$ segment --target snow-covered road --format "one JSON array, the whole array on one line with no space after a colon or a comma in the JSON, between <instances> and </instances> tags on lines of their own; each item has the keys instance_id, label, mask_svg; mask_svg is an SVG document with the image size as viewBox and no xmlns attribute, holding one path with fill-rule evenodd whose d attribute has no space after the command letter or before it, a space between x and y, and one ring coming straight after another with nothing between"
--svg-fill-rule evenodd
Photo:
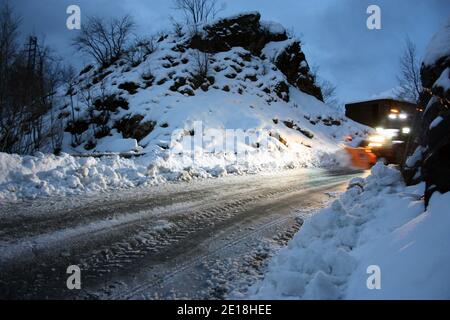
<instances>
[{"instance_id":1,"label":"snow-covered road","mask_svg":"<svg viewBox=\"0 0 450 320\"><path fill-rule=\"evenodd\" d=\"M2 206L0 214L0 298L98 298L102 299L213 298L239 297L260 275L268 258L287 242L300 227L304 218L330 201L336 193L344 190L349 180L362 173L332 172L320 169L297 169L274 174L229 177L185 183L171 183L155 187L148 187L93 196L43 199ZM66 286L66 268L74 264L81 268L81 290L69 291Z\"/></svg>"}]
</instances>

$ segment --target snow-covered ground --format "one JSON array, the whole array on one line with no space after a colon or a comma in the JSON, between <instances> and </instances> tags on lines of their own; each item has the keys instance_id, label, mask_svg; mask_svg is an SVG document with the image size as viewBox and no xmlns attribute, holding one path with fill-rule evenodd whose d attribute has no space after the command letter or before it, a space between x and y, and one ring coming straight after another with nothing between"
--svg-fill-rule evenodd
<instances>
[{"instance_id":1,"label":"snow-covered ground","mask_svg":"<svg viewBox=\"0 0 450 320\"><path fill-rule=\"evenodd\" d=\"M194 179L215 178L230 175L253 174L263 172L271 172L306 167L335 167L346 162L345 154L338 150L334 153L328 153L318 150L313 153L306 154L285 152L275 153L267 151L247 154L244 161L237 159L235 155L217 154L199 154L194 158L188 155L165 154L161 155L149 154L129 159L123 157L118 154L113 154L100 157L85 156L81 157L64 154L57 156L50 154L37 153L33 156L23 156L0 153L0 203L6 201L17 201L23 199L34 199L39 197L60 196L89 193L95 193L118 189L126 189L140 186L153 185L173 181L189 181Z\"/></svg>"},{"instance_id":2,"label":"snow-covered ground","mask_svg":"<svg viewBox=\"0 0 450 320\"><path fill-rule=\"evenodd\" d=\"M405 186L399 171L392 167L377 164L373 169L371 175L365 179L359 178L352 180L347 191L329 207L322 210L307 221L295 238L270 263L265 278L251 289L251 298L262 299L450 299L450 250L450 234L447 229L450 224L450 194L435 193L426 211L421 199L424 189L422 184L409 187ZM379 281L379 289L369 289L374 282L375 276Z\"/></svg>"},{"instance_id":3,"label":"snow-covered ground","mask_svg":"<svg viewBox=\"0 0 450 320\"><path fill-rule=\"evenodd\" d=\"M215 179L150 186L84 196L45 198L16 203L8 203L0 208L0 297L27 299L84 299L88 298L117 299L220 299L230 294L240 297L246 293L249 285L259 279L268 257L278 251L298 231L301 220L332 199L329 193L344 191L348 181L362 173L303 168L286 171L253 175L223 177ZM76 264L83 270L83 290L67 290L65 282L67 265ZM292 207L301 207L301 210L292 211Z\"/></svg>"}]
</instances>

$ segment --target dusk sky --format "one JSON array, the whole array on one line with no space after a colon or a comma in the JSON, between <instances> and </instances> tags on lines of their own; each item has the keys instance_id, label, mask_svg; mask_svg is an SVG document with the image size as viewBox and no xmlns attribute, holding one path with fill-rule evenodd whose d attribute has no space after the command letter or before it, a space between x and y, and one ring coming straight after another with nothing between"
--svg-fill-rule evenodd
<instances>
[{"instance_id":1,"label":"dusk sky","mask_svg":"<svg viewBox=\"0 0 450 320\"><path fill-rule=\"evenodd\" d=\"M304 50L310 65L320 66L319 75L337 85L338 97L342 102L368 98L395 87L399 61L405 39L408 35L416 45L420 57L424 54L427 45L432 36L450 18L450 0L386 0L382 1L352 0L226 0L226 8L219 16L225 16L245 11L260 11L263 20L271 20L279 22L299 36L304 43ZM172 8L171 1L163 0L16 0L10 2L23 20L22 34L34 33L39 36L45 36L46 43L56 47L59 54L77 66L88 62L86 58L76 54L70 44L77 31L69 31L65 26L67 17L66 8L72 4L80 5L82 12L82 18L90 15L107 16L117 16L128 13L134 17L139 26L138 35L151 34L164 29L170 25L169 17L182 18ZM366 26L367 15L366 10L370 4L380 5L382 12L382 30L368 30Z\"/></svg>"}]
</instances>

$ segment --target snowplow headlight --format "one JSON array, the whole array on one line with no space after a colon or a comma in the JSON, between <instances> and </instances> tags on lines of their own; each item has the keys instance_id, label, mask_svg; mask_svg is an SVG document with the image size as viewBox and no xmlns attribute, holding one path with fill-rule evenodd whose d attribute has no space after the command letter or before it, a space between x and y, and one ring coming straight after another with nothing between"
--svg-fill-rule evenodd
<instances>
[{"instance_id":1,"label":"snowplow headlight","mask_svg":"<svg viewBox=\"0 0 450 320\"><path fill-rule=\"evenodd\" d=\"M386 141L386 137L382 135L374 135L369 137L369 141L372 143L382 144L383 143Z\"/></svg>"},{"instance_id":2,"label":"snowplow headlight","mask_svg":"<svg viewBox=\"0 0 450 320\"><path fill-rule=\"evenodd\" d=\"M380 143L373 142L369 143L368 147L371 148L383 147L382 146L384 145L381 143Z\"/></svg>"},{"instance_id":3,"label":"snowplow headlight","mask_svg":"<svg viewBox=\"0 0 450 320\"><path fill-rule=\"evenodd\" d=\"M385 138L385 140L391 139L397 136L400 130L396 129L391 129L377 128L377 133L375 134ZM373 142L377 142L379 141L375 141Z\"/></svg>"},{"instance_id":4,"label":"snowplow headlight","mask_svg":"<svg viewBox=\"0 0 450 320\"><path fill-rule=\"evenodd\" d=\"M406 127L402 129L402 133L405 134L410 134L411 133L411 129L408 127Z\"/></svg>"},{"instance_id":5,"label":"snowplow headlight","mask_svg":"<svg viewBox=\"0 0 450 320\"><path fill-rule=\"evenodd\" d=\"M399 117L398 116L397 114L389 114L388 118L389 116L389 119L394 120L395 120Z\"/></svg>"}]
</instances>

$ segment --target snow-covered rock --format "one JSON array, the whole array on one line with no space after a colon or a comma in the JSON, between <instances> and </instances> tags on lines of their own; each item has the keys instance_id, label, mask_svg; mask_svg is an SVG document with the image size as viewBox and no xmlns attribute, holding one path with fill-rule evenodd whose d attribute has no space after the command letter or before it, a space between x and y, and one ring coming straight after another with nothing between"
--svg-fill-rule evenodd
<instances>
[{"instance_id":1,"label":"snow-covered rock","mask_svg":"<svg viewBox=\"0 0 450 320\"><path fill-rule=\"evenodd\" d=\"M425 194L426 204L429 200L434 192L438 192L445 193L450 191L450 163L449 159L450 141L450 114L449 110L450 92L450 19L443 28L435 35L430 43L422 65L421 74L421 78L424 89L421 95L419 104L423 109L420 121L420 128L416 128L420 135L416 140L419 145L410 145L417 151L411 150L414 159L407 163L406 174L409 183L416 183L419 181L425 181L427 186Z\"/></svg>"}]
</instances>

